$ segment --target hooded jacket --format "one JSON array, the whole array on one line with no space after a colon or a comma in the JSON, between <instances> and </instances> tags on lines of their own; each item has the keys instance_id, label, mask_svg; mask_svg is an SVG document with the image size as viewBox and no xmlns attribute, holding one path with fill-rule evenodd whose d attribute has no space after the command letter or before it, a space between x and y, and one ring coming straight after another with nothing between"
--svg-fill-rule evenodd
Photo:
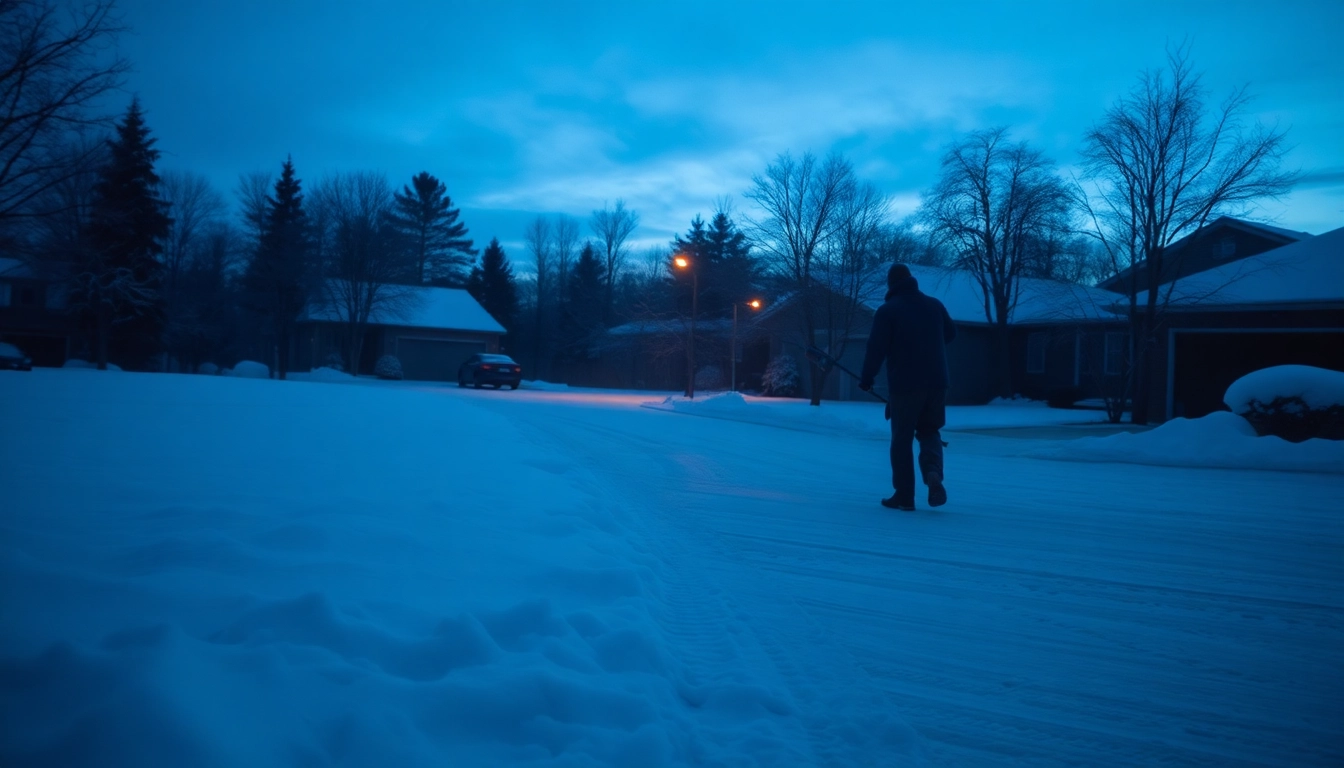
<instances>
[{"instance_id":1,"label":"hooded jacket","mask_svg":"<svg viewBox=\"0 0 1344 768\"><path fill-rule=\"evenodd\" d=\"M921 292L915 279L907 270L894 268L888 279L888 291L883 305L876 311L868 341L861 377L861 386L870 388L884 361L887 367L889 390L892 394L927 390L947 389L949 382L946 347L956 336L956 329L945 307L940 301Z\"/></svg>"}]
</instances>

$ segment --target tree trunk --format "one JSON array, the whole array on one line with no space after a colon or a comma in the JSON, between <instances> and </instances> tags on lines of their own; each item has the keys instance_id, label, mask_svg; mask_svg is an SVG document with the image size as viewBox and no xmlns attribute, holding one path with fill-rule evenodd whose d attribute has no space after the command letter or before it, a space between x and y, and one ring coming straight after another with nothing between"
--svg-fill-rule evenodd
<instances>
[{"instance_id":1,"label":"tree trunk","mask_svg":"<svg viewBox=\"0 0 1344 768\"><path fill-rule=\"evenodd\" d=\"M1011 328L1005 323L1001 322L994 325L992 342L993 348L992 354L994 361L993 369L995 385L1000 397L1010 398L1015 394L1013 385L1012 372L1012 359Z\"/></svg>"},{"instance_id":2,"label":"tree trunk","mask_svg":"<svg viewBox=\"0 0 1344 768\"><path fill-rule=\"evenodd\" d=\"M95 324L95 348L97 370L107 370L108 362L108 338L110 334L110 325L106 310L100 309L97 313L97 318Z\"/></svg>"},{"instance_id":3,"label":"tree trunk","mask_svg":"<svg viewBox=\"0 0 1344 768\"><path fill-rule=\"evenodd\" d=\"M822 371L815 363L809 363L811 382L811 392L810 405L818 407L821 403L822 395L826 380L826 372Z\"/></svg>"}]
</instances>

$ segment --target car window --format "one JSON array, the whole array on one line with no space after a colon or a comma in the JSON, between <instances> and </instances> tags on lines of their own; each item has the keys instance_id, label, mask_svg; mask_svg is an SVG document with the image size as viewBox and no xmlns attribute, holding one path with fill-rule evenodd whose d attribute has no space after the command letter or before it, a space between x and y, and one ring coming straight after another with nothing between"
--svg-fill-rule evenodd
<instances>
[{"instance_id":1,"label":"car window","mask_svg":"<svg viewBox=\"0 0 1344 768\"><path fill-rule=\"evenodd\" d=\"M505 355L491 354L484 354L479 356L482 362L516 364L514 360L510 357Z\"/></svg>"},{"instance_id":2,"label":"car window","mask_svg":"<svg viewBox=\"0 0 1344 768\"><path fill-rule=\"evenodd\" d=\"M18 348L10 344L0 342L0 356L13 357L22 357L22 354Z\"/></svg>"}]
</instances>

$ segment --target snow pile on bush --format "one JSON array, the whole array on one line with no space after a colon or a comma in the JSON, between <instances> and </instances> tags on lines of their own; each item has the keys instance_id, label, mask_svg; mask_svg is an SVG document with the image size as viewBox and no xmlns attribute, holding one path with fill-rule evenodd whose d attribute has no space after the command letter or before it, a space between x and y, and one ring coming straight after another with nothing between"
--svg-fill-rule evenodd
<instances>
[{"instance_id":1,"label":"snow pile on bush","mask_svg":"<svg viewBox=\"0 0 1344 768\"><path fill-rule=\"evenodd\" d=\"M315 382L342 383L352 382L355 380L353 376L342 371L327 367L314 369L308 374L307 380Z\"/></svg>"},{"instance_id":2,"label":"snow pile on bush","mask_svg":"<svg viewBox=\"0 0 1344 768\"><path fill-rule=\"evenodd\" d=\"M75 369L96 370L98 366L94 363L80 359L67 359L62 367L68 369ZM120 367L112 363L107 363L106 371L122 371Z\"/></svg>"},{"instance_id":3,"label":"snow pile on bush","mask_svg":"<svg viewBox=\"0 0 1344 768\"><path fill-rule=\"evenodd\" d=\"M697 390L722 390L726 388L726 381L722 370L717 366L710 366L702 367L696 374L695 379L695 385Z\"/></svg>"},{"instance_id":4,"label":"snow pile on bush","mask_svg":"<svg viewBox=\"0 0 1344 768\"><path fill-rule=\"evenodd\" d=\"M765 395L773 397L792 397L798 394L800 386L800 378L796 362L791 356L782 355L771 360L763 374L762 383Z\"/></svg>"},{"instance_id":5,"label":"snow pile on bush","mask_svg":"<svg viewBox=\"0 0 1344 768\"><path fill-rule=\"evenodd\" d=\"M344 359L338 352L332 351L327 354L323 367L331 369L341 372L345 372Z\"/></svg>"},{"instance_id":6,"label":"snow pile on bush","mask_svg":"<svg viewBox=\"0 0 1344 768\"><path fill-rule=\"evenodd\" d=\"M1252 426L1240 416L1226 412L1216 412L1197 419L1176 418L1150 431L1138 433L1122 433L1102 438L1085 438L1030 451L1027 456L1056 460L1145 464L1158 466L1344 473L1344 443L1322 440L1292 443L1277 437L1259 437Z\"/></svg>"},{"instance_id":7,"label":"snow pile on bush","mask_svg":"<svg viewBox=\"0 0 1344 768\"><path fill-rule=\"evenodd\" d=\"M212 363L207 362L200 365L197 372L203 375L217 375L220 371L219 367Z\"/></svg>"},{"instance_id":8,"label":"snow pile on bush","mask_svg":"<svg viewBox=\"0 0 1344 768\"><path fill-rule=\"evenodd\" d=\"M1260 370L1242 377L1232 384L1225 393L1224 401L1232 411L1244 417L1261 436L1272 435L1294 442L1300 442L1313 438L1344 440L1344 372L1299 365L1283 365Z\"/></svg>"},{"instance_id":9,"label":"snow pile on bush","mask_svg":"<svg viewBox=\"0 0 1344 768\"><path fill-rule=\"evenodd\" d=\"M268 366L255 361L241 361L232 368L229 375L242 378L263 379L270 379L270 372Z\"/></svg>"},{"instance_id":10,"label":"snow pile on bush","mask_svg":"<svg viewBox=\"0 0 1344 768\"><path fill-rule=\"evenodd\" d=\"M376 363L374 372L378 378L386 380L400 380L404 378L403 370L399 360L396 356L390 355L384 355Z\"/></svg>"}]
</instances>

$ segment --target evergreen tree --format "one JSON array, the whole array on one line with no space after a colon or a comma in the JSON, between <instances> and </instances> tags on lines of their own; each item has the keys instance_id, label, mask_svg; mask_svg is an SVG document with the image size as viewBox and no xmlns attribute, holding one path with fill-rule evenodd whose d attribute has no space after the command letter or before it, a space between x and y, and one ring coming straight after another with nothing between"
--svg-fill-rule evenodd
<instances>
[{"instance_id":1,"label":"evergreen tree","mask_svg":"<svg viewBox=\"0 0 1344 768\"><path fill-rule=\"evenodd\" d=\"M479 265L474 267L468 282L468 290L495 320L505 327L511 336L515 332L518 309L517 289L513 272L504 250L495 237L484 251Z\"/></svg>"},{"instance_id":2,"label":"evergreen tree","mask_svg":"<svg viewBox=\"0 0 1344 768\"><path fill-rule=\"evenodd\" d=\"M262 316L268 325L272 337L277 375L283 380L289 369L289 357L294 324L307 299L307 262L309 235L300 182L296 175L291 157L286 159L280 179L275 183L275 195L266 199L267 211L258 249L244 277L244 281L252 308Z\"/></svg>"},{"instance_id":3,"label":"evergreen tree","mask_svg":"<svg viewBox=\"0 0 1344 768\"><path fill-rule=\"evenodd\" d=\"M415 256L416 273L410 277L416 283L432 282L456 286L462 285L467 277L467 269L477 252L473 247L473 241L468 238L466 225L458 221L460 211L453 207L444 183L425 171L412 178L412 184L396 195L391 219L394 225L409 241Z\"/></svg>"},{"instance_id":4,"label":"evergreen tree","mask_svg":"<svg viewBox=\"0 0 1344 768\"><path fill-rule=\"evenodd\" d=\"M142 365L162 347L163 316L161 242L168 234L172 222L167 213L169 206L158 194L159 178L153 169L158 156L137 99L132 102L123 121L116 128L116 136L108 142L109 155L95 186L88 231L89 249L76 279L75 304L83 312L93 333L93 349L99 369L105 369L110 354L131 365Z\"/></svg>"},{"instance_id":5,"label":"evergreen tree","mask_svg":"<svg viewBox=\"0 0 1344 768\"><path fill-rule=\"evenodd\" d=\"M567 301L561 324L561 329L565 355L571 359L582 359L586 357L588 344L591 339L602 327L605 305L606 278L604 265L592 243L588 242L584 246L569 276L569 283L566 287Z\"/></svg>"},{"instance_id":6,"label":"evergreen tree","mask_svg":"<svg viewBox=\"0 0 1344 768\"><path fill-rule=\"evenodd\" d=\"M699 215L694 218L686 235L676 237L672 243L674 253L689 256L699 273L699 312L706 317L721 316L730 313L734 302L746 301L750 296L757 270L744 234L740 232L725 211L718 211L708 228ZM685 289L679 292L678 302L687 313L690 308L690 281L679 270L673 270L671 278L675 284L685 284Z\"/></svg>"}]
</instances>

